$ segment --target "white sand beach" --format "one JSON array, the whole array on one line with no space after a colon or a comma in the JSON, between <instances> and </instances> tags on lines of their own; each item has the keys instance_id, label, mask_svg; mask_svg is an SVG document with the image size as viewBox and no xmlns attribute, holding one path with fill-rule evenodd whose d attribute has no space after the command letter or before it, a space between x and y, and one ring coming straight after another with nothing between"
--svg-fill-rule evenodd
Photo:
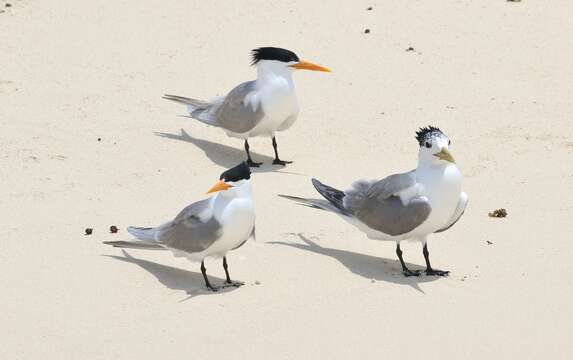
<instances>
[{"instance_id":1,"label":"white sand beach","mask_svg":"<svg viewBox=\"0 0 573 360\"><path fill-rule=\"evenodd\" d=\"M573 124L573 26L571 1L439 0L376 1L162 1L13 0L0 2L0 272L0 347L4 359L568 359L573 356ZM252 176L257 212L257 239L228 254L231 275L246 286L215 293L206 291L198 265L164 252L124 251L104 245L103 241L130 239L125 229L129 225L154 226L172 218L187 204L200 199L225 169L244 160L243 143L216 129L183 117L183 107L160 98L166 93L209 99L256 75L249 58L250 50L262 46L278 46L332 69L332 73L297 72L295 77L301 112L295 127L278 134L281 157L295 162L285 168L271 166L273 151L269 138L252 139L255 160L268 162ZM318 196L310 182L312 176L342 190L359 178L373 179L415 168L418 150L414 131L425 125L437 125L453 140L451 149L464 176L463 188L470 198L466 214L451 230L430 237L429 245L433 266L451 271L450 277L403 278L393 242L375 242L334 215L292 204L276 195ZM404 244L404 257L411 268L424 269L424 260L419 243ZM225 280L221 262L206 261L209 276L216 284ZM507 208L507 218L489 218L488 211ZM116 235L108 231L111 224L121 228ZM90 237L83 234L87 227L95 229Z\"/></svg>"}]
</instances>

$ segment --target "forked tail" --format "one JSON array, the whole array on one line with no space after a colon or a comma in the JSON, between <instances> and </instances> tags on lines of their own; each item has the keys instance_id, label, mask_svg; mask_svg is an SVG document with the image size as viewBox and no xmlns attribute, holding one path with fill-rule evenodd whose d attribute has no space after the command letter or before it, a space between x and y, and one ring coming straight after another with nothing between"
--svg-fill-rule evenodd
<instances>
[{"instance_id":1,"label":"forked tail","mask_svg":"<svg viewBox=\"0 0 573 360\"><path fill-rule=\"evenodd\" d=\"M115 247L124 248L136 249L155 250L166 250L166 248L162 246L155 241L155 237L157 229L155 228L132 227L128 227L127 230L130 234L137 238L137 240L125 241L109 241L103 242L104 244L111 245Z\"/></svg>"},{"instance_id":2,"label":"forked tail","mask_svg":"<svg viewBox=\"0 0 573 360\"><path fill-rule=\"evenodd\" d=\"M162 98L186 105L189 117L196 119L208 125L218 126L217 120L213 113L213 104L209 102L201 100L185 97L174 95L170 95L166 94Z\"/></svg>"}]
</instances>

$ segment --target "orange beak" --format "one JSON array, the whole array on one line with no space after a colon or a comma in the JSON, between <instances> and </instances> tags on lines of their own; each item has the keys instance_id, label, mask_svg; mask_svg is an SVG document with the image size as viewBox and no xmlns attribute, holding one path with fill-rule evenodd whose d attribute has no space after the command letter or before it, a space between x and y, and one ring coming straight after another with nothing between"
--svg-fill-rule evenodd
<instances>
[{"instance_id":1,"label":"orange beak","mask_svg":"<svg viewBox=\"0 0 573 360\"><path fill-rule=\"evenodd\" d=\"M220 191L227 190L233 186L228 184L223 181L219 181L212 187L211 187L207 193L207 194Z\"/></svg>"},{"instance_id":2,"label":"orange beak","mask_svg":"<svg viewBox=\"0 0 573 360\"><path fill-rule=\"evenodd\" d=\"M289 65L289 67L292 67L296 69L302 69L314 71L331 72L331 70L327 68L304 60L302 60L295 64Z\"/></svg>"}]
</instances>

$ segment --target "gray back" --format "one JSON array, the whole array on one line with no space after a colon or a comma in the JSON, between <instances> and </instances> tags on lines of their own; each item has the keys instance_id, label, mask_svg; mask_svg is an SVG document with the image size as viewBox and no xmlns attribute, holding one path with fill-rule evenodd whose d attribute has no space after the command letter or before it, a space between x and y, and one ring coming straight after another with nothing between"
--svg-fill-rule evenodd
<instances>
[{"instance_id":1,"label":"gray back","mask_svg":"<svg viewBox=\"0 0 573 360\"><path fill-rule=\"evenodd\" d=\"M168 247L190 253L200 252L211 246L221 235L221 225L217 219L210 213L210 199L206 199L190 205L181 211L174 220L160 227L159 232L158 241ZM206 220L201 220L206 216Z\"/></svg>"},{"instance_id":2,"label":"gray back","mask_svg":"<svg viewBox=\"0 0 573 360\"><path fill-rule=\"evenodd\" d=\"M394 194L416 185L415 175L413 171L408 173L392 175L379 181L359 181L353 184L352 189L345 191L344 204L345 208L352 212L356 218L369 227L376 230L392 236L402 235L411 231L423 223L428 217L431 211L431 207L425 198L414 198L407 205L403 205L401 199Z\"/></svg>"},{"instance_id":3,"label":"gray back","mask_svg":"<svg viewBox=\"0 0 573 360\"><path fill-rule=\"evenodd\" d=\"M386 199L392 196L397 193L415 185L416 185L415 169L411 171L406 173L396 174L391 175L381 180L374 182L368 190L367 194L371 197L375 197L381 199Z\"/></svg>"},{"instance_id":4,"label":"gray back","mask_svg":"<svg viewBox=\"0 0 573 360\"><path fill-rule=\"evenodd\" d=\"M255 111L251 106L244 103L245 97L251 92L255 90L255 81L249 81L239 85L230 91L216 111L215 115L218 125L235 133L244 133L253 129L260 121L265 116L260 103Z\"/></svg>"}]
</instances>

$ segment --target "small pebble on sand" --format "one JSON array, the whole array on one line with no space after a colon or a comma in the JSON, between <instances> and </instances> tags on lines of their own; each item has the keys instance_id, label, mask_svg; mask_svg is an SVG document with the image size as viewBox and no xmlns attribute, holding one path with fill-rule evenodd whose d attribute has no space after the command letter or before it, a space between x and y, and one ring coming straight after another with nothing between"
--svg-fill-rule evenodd
<instances>
[{"instance_id":1,"label":"small pebble on sand","mask_svg":"<svg viewBox=\"0 0 573 360\"><path fill-rule=\"evenodd\" d=\"M499 218L504 218L508 215L507 210L503 208L500 208L488 213L489 218L490 217Z\"/></svg>"}]
</instances>

